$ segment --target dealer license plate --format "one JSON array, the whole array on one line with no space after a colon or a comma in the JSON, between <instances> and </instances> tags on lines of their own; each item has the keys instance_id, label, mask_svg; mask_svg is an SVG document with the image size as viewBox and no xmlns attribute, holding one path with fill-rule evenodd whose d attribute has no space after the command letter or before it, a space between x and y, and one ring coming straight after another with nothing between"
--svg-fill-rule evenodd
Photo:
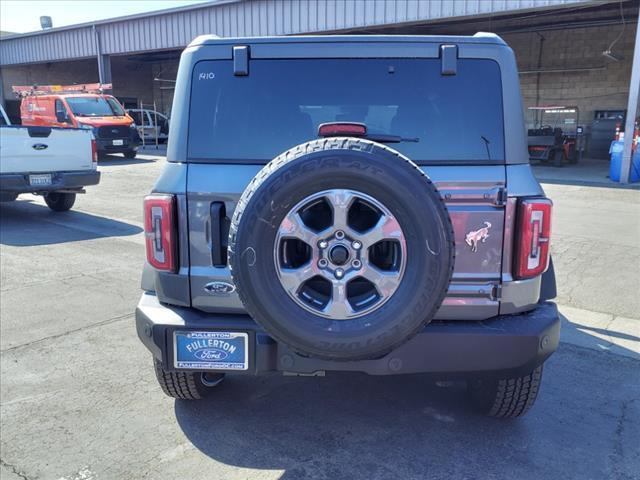
<instances>
[{"instance_id":1,"label":"dealer license plate","mask_svg":"<svg viewBox=\"0 0 640 480\"><path fill-rule=\"evenodd\" d=\"M174 366L181 369L216 370L248 370L248 334L243 332L231 332L175 331L174 336Z\"/></svg>"},{"instance_id":2,"label":"dealer license plate","mask_svg":"<svg viewBox=\"0 0 640 480\"><path fill-rule=\"evenodd\" d=\"M47 186L52 184L52 175L50 174L40 174L36 175L29 175L29 182L31 186Z\"/></svg>"},{"instance_id":3,"label":"dealer license plate","mask_svg":"<svg viewBox=\"0 0 640 480\"><path fill-rule=\"evenodd\" d=\"M122 146L124 143L125 142L121 139L115 139L117 140L113 140L113 145L116 146Z\"/></svg>"}]
</instances>

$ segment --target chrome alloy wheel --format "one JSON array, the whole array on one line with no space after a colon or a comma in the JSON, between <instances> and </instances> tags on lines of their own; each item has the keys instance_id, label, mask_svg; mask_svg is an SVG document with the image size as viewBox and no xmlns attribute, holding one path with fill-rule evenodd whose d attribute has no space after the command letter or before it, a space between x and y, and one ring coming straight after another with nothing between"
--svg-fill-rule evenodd
<instances>
[{"instance_id":1,"label":"chrome alloy wheel","mask_svg":"<svg viewBox=\"0 0 640 480\"><path fill-rule=\"evenodd\" d=\"M355 318L376 310L392 297L402 280L407 259L406 241L398 221L384 205L369 195L350 190L336 189L319 192L307 197L292 208L282 221L278 229L274 250L274 259L278 276L283 288L298 305L317 315L336 320Z\"/></svg>"}]
</instances>

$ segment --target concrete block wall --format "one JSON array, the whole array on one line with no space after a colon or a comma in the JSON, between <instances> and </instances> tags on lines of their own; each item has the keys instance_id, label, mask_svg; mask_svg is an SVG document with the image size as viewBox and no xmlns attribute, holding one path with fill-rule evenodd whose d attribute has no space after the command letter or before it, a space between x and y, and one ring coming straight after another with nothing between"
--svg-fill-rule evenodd
<instances>
[{"instance_id":1,"label":"concrete block wall","mask_svg":"<svg viewBox=\"0 0 640 480\"><path fill-rule=\"evenodd\" d=\"M98 67L95 59L88 59L84 60L80 60L61 62L4 67L0 69L0 74L2 78L3 88L3 95L5 100L14 100L16 98L12 92L11 87L15 85L32 85L37 84L41 85L60 84L87 83L93 83L98 81Z\"/></svg>"},{"instance_id":2,"label":"concrete block wall","mask_svg":"<svg viewBox=\"0 0 640 480\"><path fill-rule=\"evenodd\" d=\"M622 31L622 25L572 29L534 33L506 34L502 36L514 50L520 71L543 69L563 69L593 67L594 70L578 72L541 73L538 86L537 74L520 74L520 80L525 107L536 106L536 97L539 92L538 105L553 104L575 105L579 107L581 124L589 125L593 119L595 110L626 110L634 46L636 23L627 24L621 38L614 46L612 50L622 61L612 61L601 54ZM538 56L540 45L540 35L544 38L540 66L538 66Z\"/></svg>"},{"instance_id":3,"label":"concrete block wall","mask_svg":"<svg viewBox=\"0 0 640 480\"><path fill-rule=\"evenodd\" d=\"M154 99L153 85L152 64L149 62L138 61L133 57L111 57L111 69L113 89L113 96L120 97L134 98L144 103L146 108L147 104L152 104Z\"/></svg>"}]
</instances>

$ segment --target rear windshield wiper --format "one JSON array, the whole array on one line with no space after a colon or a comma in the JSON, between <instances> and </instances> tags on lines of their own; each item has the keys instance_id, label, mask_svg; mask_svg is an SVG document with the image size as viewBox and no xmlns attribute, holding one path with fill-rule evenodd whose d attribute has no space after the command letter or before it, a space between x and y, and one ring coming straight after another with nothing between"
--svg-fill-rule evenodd
<instances>
[{"instance_id":1,"label":"rear windshield wiper","mask_svg":"<svg viewBox=\"0 0 640 480\"><path fill-rule=\"evenodd\" d=\"M369 133L365 124L354 122L331 122L320 124L318 128L318 137L326 137L345 136L363 138L382 143L418 142L420 138L409 138L391 134Z\"/></svg>"},{"instance_id":2,"label":"rear windshield wiper","mask_svg":"<svg viewBox=\"0 0 640 480\"><path fill-rule=\"evenodd\" d=\"M369 133L364 136L364 138L381 143L390 143L413 142L420 142L419 138L415 137L402 137L398 135L386 134Z\"/></svg>"},{"instance_id":3,"label":"rear windshield wiper","mask_svg":"<svg viewBox=\"0 0 640 480\"><path fill-rule=\"evenodd\" d=\"M490 142L485 136L481 136L481 140L484 142L488 159L489 160L491 160L490 150L489 146Z\"/></svg>"}]
</instances>

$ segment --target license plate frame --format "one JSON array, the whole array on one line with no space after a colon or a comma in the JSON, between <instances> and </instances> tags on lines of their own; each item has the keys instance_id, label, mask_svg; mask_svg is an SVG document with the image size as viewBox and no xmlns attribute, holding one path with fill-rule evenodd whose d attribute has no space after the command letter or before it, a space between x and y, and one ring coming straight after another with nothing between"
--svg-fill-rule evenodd
<instances>
[{"instance_id":1,"label":"license plate frame","mask_svg":"<svg viewBox=\"0 0 640 480\"><path fill-rule=\"evenodd\" d=\"M29 178L29 182L30 186L51 186L53 182L52 174L48 173L46 174L30 174L28 178Z\"/></svg>"},{"instance_id":2,"label":"license plate frame","mask_svg":"<svg viewBox=\"0 0 640 480\"><path fill-rule=\"evenodd\" d=\"M124 144L124 140L120 139L115 139L112 141L112 145L115 146L123 146Z\"/></svg>"},{"instance_id":3,"label":"license plate frame","mask_svg":"<svg viewBox=\"0 0 640 480\"><path fill-rule=\"evenodd\" d=\"M177 330L172 332L173 348L173 361L175 369L200 370L235 371L247 371L249 367L249 336L247 332Z\"/></svg>"}]
</instances>

